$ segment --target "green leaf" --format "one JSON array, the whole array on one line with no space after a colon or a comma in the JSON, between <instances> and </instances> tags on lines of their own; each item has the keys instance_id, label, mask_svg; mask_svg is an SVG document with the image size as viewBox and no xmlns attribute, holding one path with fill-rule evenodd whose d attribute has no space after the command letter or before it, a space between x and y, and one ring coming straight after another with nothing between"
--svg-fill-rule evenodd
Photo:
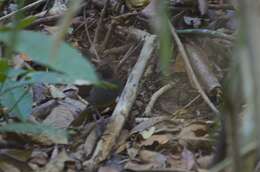
<instances>
[{"instance_id":1,"label":"green leaf","mask_svg":"<svg viewBox=\"0 0 260 172\"><path fill-rule=\"evenodd\" d=\"M85 80L91 83L97 83L98 79L93 66L82 56L80 52L70 46L66 43L62 43L60 47L57 51L56 57L51 57L51 53L53 46L53 41L51 36L46 35L42 33L29 31L20 31L19 34L19 42L16 46L16 51L22 52L27 54L31 59L39 63L50 67L55 70L67 75L75 81L78 80ZM9 39L11 32L0 32L0 41L4 42L10 46L12 44Z\"/></svg>"},{"instance_id":2,"label":"green leaf","mask_svg":"<svg viewBox=\"0 0 260 172\"><path fill-rule=\"evenodd\" d=\"M14 29L19 30L21 30L29 26L35 21L36 17L35 16L31 16L22 20L17 23L11 23L1 28L3 29L0 31L10 31Z\"/></svg>"},{"instance_id":3,"label":"green leaf","mask_svg":"<svg viewBox=\"0 0 260 172\"><path fill-rule=\"evenodd\" d=\"M40 72L31 72L27 74L22 78L21 82L24 83L28 82L28 84L31 83L44 83L55 84L62 83L66 84L67 83L71 83L73 82L73 78L71 78L68 76L61 74L53 72L44 72L38 71Z\"/></svg>"},{"instance_id":4,"label":"green leaf","mask_svg":"<svg viewBox=\"0 0 260 172\"><path fill-rule=\"evenodd\" d=\"M28 71L23 69L18 69L10 68L8 71L7 76L9 79L13 79L16 80L19 76L24 75L27 73L28 73Z\"/></svg>"},{"instance_id":5,"label":"green leaf","mask_svg":"<svg viewBox=\"0 0 260 172\"><path fill-rule=\"evenodd\" d=\"M1 59L0 60L0 83L4 82L7 76L7 74L6 74L9 68L9 66L7 60Z\"/></svg>"},{"instance_id":6,"label":"green leaf","mask_svg":"<svg viewBox=\"0 0 260 172\"><path fill-rule=\"evenodd\" d=\"M11 84L5 85L2 89L0 93L0 96L8 93L9 91L18 87L23 87L27 86L31 84L40 83L44 83L55 84L62 83L66 84L67 83L71 83L73 80L73 78L69 78L69 77L64 75L52 72L30 72L23 70L19 71L11 69L10 71L9 69L8 77L11 78L15 79L16 78L19 76L21 77L18 81L12 80L8 80L13 83Z\"/></svg>"},{"instance_id":7,"label":"green leaf","mask_svg":"<svg viewBox=\"0 0 260 172\"><path fill-rule=\"evenodd\" d=\"M1 96L0 97L0 101L2 105L8 108L9 111L10 109L10 114L14 116L17 116L20 120L25 121L27 120L32 111L32 103L33 103L31 94L26 87L18 87L11 90L10 90ZM11 87L18 83L15 81L8 80L3 84L3 88L1 89L5 90L10 87Z\"/></svg>"},{"instance_id":8,"label":"green leaf","mask_svg":"<svg viewBox=\"0 0 260 172\"><path fill-rule=\"evenodd\" d=\"M29 135L33 136L33 140L40 142L51 141L52 143L59 144L67 144L68 142L68 133L65 131L67 130L55 128L49 125L40 124L22 123L14 123L12 124L7 124L3 126L0 127L0 132L9 133L23 134L28 136Z\"/></svg>"},{"instance_id":9,"label":"green leaf","mask_svg":"<svg viewBox=\"0 0 260 172\"><path fill-rule=\"evenodd\" d=\"M23 29L29 26L35 21L36 17L35 16L31 16L29 17L22 20L20 20L22 21L18 23L15 28L19 30Z\"/></svg>"},{"instance_id":10,"label":"green leaf","mask_svg":"<svg viewBox=\"0 0 260 172\"><path fill-rule=\"evenodd\" d=\"M1 59L0 60L0 73L6 73L6 72L9 68L9 66L7 60Z\"/></svg>"},{"instance_id":11,"label":"green leaf","mask_svg":"<svg viewBox=\"0 0 260 172\"><path fill-rule=\"evenodd\" d=\"M169 17L167 8L163 2L164 1L160 1L158 5L159 5L158 10L159 14L157 17L156 21L158 21L159 22L154 22L157 24L155 28L156 28L156 31L159 37L160 49L159 48L160 58L160 63L161 69L164 75L167 76L169 75L169 68L171 60L172 54L173 54L172 49L173 45L172 42L172 38L170 30L170 28L166 26L168 26L168 19ZM160 27L163 26L165 27Z\"/></svg>"}]
</instances>

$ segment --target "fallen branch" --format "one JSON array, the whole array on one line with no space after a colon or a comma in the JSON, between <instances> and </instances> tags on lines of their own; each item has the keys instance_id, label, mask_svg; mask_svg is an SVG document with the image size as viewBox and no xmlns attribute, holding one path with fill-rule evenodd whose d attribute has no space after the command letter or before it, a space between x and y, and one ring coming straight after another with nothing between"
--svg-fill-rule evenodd
<instances>
[{"instance_id":1,"label":"fallen branch","mask_svg":"<svg viewBox=\"0 0 260 172\"><path fill-rule=\"evenodd\" d=\"M144 116L150 116L151 112L152 112L152 108L153 108L155 103L160 96L164 93L171 89L176 84L172 82L164 86L154 93L151 98L147 106L146 107L144 114Z\"/></svg>"},{"instance_id":2,"label":"fallen branch","mask_svg":"<svg viewBox=\"0 0 260 172\"><path fill-rule=\"evenodd\" d=\"M93 154L90 160L85 161L84 164L88 171L91 171L96 168L97 164L98 164L106 159L110 153L122 129L136 98L139 82L144 72L147 63L152 56L152 52L153 52L156 46L155 45L156 36L147 34L144 38L144 44L138 60L128 78L127 82L123 91L121 95L118 103L113 113L105 131L102 137L99 141Z\"/></svg>"},{"instance_id":3,"label":"fallen branch","mask_svg":"<svg viewBox=\"0 0 260 172\"><path fill-rule=\"evenodd\" d=\"M210 100L206 93L205 93L198 80L193 70L187 54L183 45L177 33L176 34L176 30L173 25L172 25L169 20L169 26L172 34L175 40L182 57L184 61L186 68L187 71L190 76L190 78L194 84L196 88L200 94L201 96L209 106L214 113L218 115L221 113L219 111L215 106Z\"/></svg>"},{"instance_id":4,"label":"fallen branch","mask_svg":"<svg viewBox=\"0 0 260 172\"><path fill-rule=\"evenodd\" d=\"M189 60L191 64L193 70L202 86L208 94L216 96L214 93L216 90L221 88L221 86L217 78L210 68L210 63L206 53L204 53L202 49L197 46L195 42L189 41L191 43L184 43L184 47L186 48L187 53L189 56Z\"/></svg>"}]
</instances>

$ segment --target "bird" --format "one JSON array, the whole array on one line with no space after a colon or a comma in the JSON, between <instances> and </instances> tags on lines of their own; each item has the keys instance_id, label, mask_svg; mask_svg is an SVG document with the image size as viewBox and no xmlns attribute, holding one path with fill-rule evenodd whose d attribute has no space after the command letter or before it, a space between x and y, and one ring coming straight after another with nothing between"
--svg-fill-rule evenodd
<instances>
[{"instance_id":1,"label":"bird","mask_svg":"<svg viewBox=\"0 0 260 172\"><path fill-rule=\"evenodd\" d=\"M101 84L92 87L90 91L89 90L89 95L85 98L90 104L99 110L102 110L114 104L116 100L116 99L120 94L122 90L123 85L122 80L120 80L111 66L106 63L101 65L97 68L97 72L99 76L99 77L102 81Z\"/></svg>"},{"instance_id":2,"label":"bird","mask_svg":"<svg viewBox=\"0 0 260 172\"><path fill-rule=\"evenodd\" d=\"M92 117L93 117L96 122L97 120L97 115L100 119L101 117L101 113L106 109L110 107L112 109L115 107L117 98L121 93L123 86L123 81L116 77L112 68L112 67L107 64L103 64L105 65L102 65L97 68L97 72L102 82L98 84L93 86L88 90L88 94L84 93L84 97L83 97L89 104L86 109L82 111L78 118L74 120L73 125L79 125L84 121L86 121Z\"/></svg>"},{"instance_id":3,"label":"bird","mask_svg":"<svg viewBox=\"0 0 260 172\"><path fill-rule=\"evenodd\" d=\"M92 106L98 109L98 110L102 110L106 108L115 104L117 98L120 94L122 90L122 83L120 80L116 79L112 78L114 79L105 80L105 86L98 86L94 87L90 90L89 94L86 98L87 102Z\"/></svg>"}]
</instances>

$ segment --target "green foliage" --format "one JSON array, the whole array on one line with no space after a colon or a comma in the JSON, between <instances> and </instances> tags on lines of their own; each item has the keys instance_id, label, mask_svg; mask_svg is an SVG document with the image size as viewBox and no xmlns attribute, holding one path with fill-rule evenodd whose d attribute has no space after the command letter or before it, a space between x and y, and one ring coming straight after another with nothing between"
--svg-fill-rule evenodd
<instances>
[{"instance_id":1,"label":"green foliage","mask_svg":"<svg viewBox=\"0 0 260 172\"><path fill-rule=\"evenodd\" d=\"M17 116L21 121L26 121L28 117L31 113L32 109L32 95L29 91L28 86L26 87L18 87L7 92L1 96L0 100L1 104L7 108L8 108L8 112L13 116ZM8 88L16 84L16 81L7 80L4 84L2 89Z\"/></svg>"},{"instance_id":2,"label":"green foliage","mask_svg":"<svg viewBox=\"0 0 260 172\"><path fill-rule=\"evenodd\" d=\"M0 60L0 83L4 82L6 78L6 74L9 68L9 66L7 60L1 59Z\"/></svg>"},{"instance_id":3,"label":"green foliage","mask_svg":"<svg viewBox=\"0 0 260 172\"><path fill-rule=\"evenodd\" d=\"M40 142L44 142L51 141L52 143L59 144L67 144L68 142L68 135L66 131L62 129L58 129L48 125L39 124L23 123L14 123L12 124L7 124L3 126L0 127L0 132L9 133L23 134L28 136L29 135L33 137L33 140Z\"/></svg>"},{"instance_id":4,"label":"green foliage","mask_svg":"<svg viewBox=\"0 0 260 172\"><path fill-rule=\"evenodd\" d=\"M10 23L4 26L1 26L0 28L0 32L5 32L15 30L20 30L25 28L31 25L36 18L33 16L26 18L20 21L21 22L14 23Z\"/></svg>"},{"instance_id":5,"label":"green foliage","mask_svg":"<svg viewBox=\"0 0 260 172\"><path fill-rule=\"evenodd\" d=\"M158 14L160 14L157 19L157 23L158 22L155 27L156 29L156 31L159 37L160 49L159 51L160 55L160 61L161 67L163 74L167 76L169 73L169 68L170 62L172 55L172 38L171 34L170 29L168 26L167 28L169 19L168 16L168 11L163 1L158 1L159 6L158 7Z\"/></svg>"},{"instance_id":6,"label":"green foliage","mask_svg":"<svg viewBox=\"0 0 260 172\"><path fill-rule=\"evenodd\" d=\"M15 48L16 51L21 52L27 53L27 55L35 61L39 63L50 67L55 70L64 74L71 78L74 78L74 81L79 80L79 79L88 81L90 83L96 83L98 80L93 67L87 60L83 58L81 54L75 49L63 42L60 47L57 51L56 57L52 57L52 50L53 42L52 37L41 33L29 31L21 31L19 34L19 41ZM13 32L0 32L0 41L4 41L7 45L11 46L13 44L9 40L10 36Z\"/></svg>"},{"instance_id":7,"label":"green foliage","mask_svg":"<svg viewBox=\"0 0 260 172\"><path fill-rule=\"evenodd\" d=\"M32 71L34 72L30 72L25 75L20 82L21 83L29 83L27 84L34 83L44 83L57 84L59 83L68 84L73 82L74 78L66 76L66 75L61 74L53 72L49 72L35 71L36 72Z\"/></svg>"},{"instance_id":8,"label":"green foliage","mask_svg":"<svg viewBox=\"0 0 260 172\"><path fill-rule=\"evenodd\" d=\"M9 66L7 60L0 60L0 104L6 108L9 115L18 117L21 121L26 122L32 111L32 103L33 105L32 94L30 91L30 85L37 83L48 83L55 84L59 83L64 84L71 84L84 79L85 83L93 84L97 84L99 81L93 66L82 56L80 52L63 41L56 47L52 36L38 32L28 31L19 31L32 24L35 19L36 18L32 17L22 19L22 14L18 13L12 22L4 26L0 26L0 43L4 43L8 47L4 54L8 59L15 53L24 53L30 57L34 61L51 69L50 72L24 70L25 69L14 69ZM42 136L57 144L67 144L67 133L63 130L44 125L25 123L17 123L15 124L8 124L0 127L0 132L13 132L19 134L31 134L37 136ZM22 8L24 1L18 1L18 6ZM0 6L3 1L0 0Z\"/></svg>"},{"instance_id":9,"label":"green foliage","mask_svg":"<svg viewBox=\"0 0 260 172\"><path fill-rule=\"evenodd\" d=\"M96 83L98 80L93 67L77 50L71 47L67 43L62 43L60 48L56 57L51 57L52 43L52 38L42 33L27 31L21 31L19 34L19 38L16 47L14 45L15 51L25 53L36 62L50 67L54 70L59 72L40 72L10 69L6 61L0 61L0 82L4 82L0 92L0 101L2 105L8 108L10 114L18 116L23 122L27 119L32 109L32 97L30 92L28 92L28 85L41 82L46 83L53 83L51 84L60 83L64 84L67 83L73 83L78 80L84 80L90 83ZM12 47L9 37L10 39L12 32L8 31L0 32L0 40ZM27 26L33 20L31 19L26 20L15 26L19 28ZM19 75L20 77L19 81L15 81ZM8 69L8 77L6 72Z\"/></svg>"}]
</instances>

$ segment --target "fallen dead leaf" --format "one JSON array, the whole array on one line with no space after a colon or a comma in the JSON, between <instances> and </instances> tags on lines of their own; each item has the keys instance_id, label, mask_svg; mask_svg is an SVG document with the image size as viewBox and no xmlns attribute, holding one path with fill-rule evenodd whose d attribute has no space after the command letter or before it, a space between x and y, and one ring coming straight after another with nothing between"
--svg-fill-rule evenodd
<instances>
[{"instance_id":1,"label":"fallen dead leaf","mask_svg":"<svg viewBox=\"0 0 260 172\"><path fill-rule=\"evenodd\" d=\"M205 167L205 169L208 168L211 163L213 159L213 153L212 155L202 156L198 158L197 157L197 162L199 166L199 167L204 169Z\"/></svg>"},{"instance_id":2,"label":"fallen dead leaf","mask_svg":"<svg viewBox=\"0 0 260 172\"><path fill-rule=\"evenodd\" d=\"M145 130L140 133L143 138L143 139L147 139L151 137L154 133L155 131L155 127L152 127L147 130Z\"/></svg>"},{"instance_id":3,"label":"fallen dead leaf","mask_svg":"<svg viewBox=\"0 0 260 172\"><path fill-rule=\"evenodd\" d=\"M173 72L178 73L184 73L185 71L185 64L182 57L181 56L179 52L176 57L176 61L175 61L173 69L172 67L173 71Z\"/></svg>"},{"instance_id":4,"label":"fallen dead leaf","mask_svg":"<svg viewBox=\"0 0 260 172\"><path fill-rule=\"evenodd\" d=\"M195 158L192 152L190 151L185 147L184 146L183 152L182 150L181 156L183 163L185 166L185 168L189 170L193 169L193 167L194 167L196 163L195 162Z\"/></svg>"},{"instance_id":5,"label":"fallen dead leaf","mask_svg":"<svg viewBox=\"0 0 260 172\"><path fill-rule=\"evenodd\" d=\"M115 168L106 166L104 167L100 167L98 171L99 172L121 172Z\"/></svg>"},{"instance_id":6,"label":"fallen dead leaf","mask_svg":"<svg viewBox=\"0 0 260 172\"><path fill-rule=\"evenodd\" d=\"M180 133L179 132L179 137L183 139L190 138L198 137L202 137L206 135L208 132L208 128L206 124L198 123L193 123L189 125L182 129Z\"/></svg>"},{"instance_id":7,"label":"fallen dead leaf","mask_svg":"<svg viewBox=\"0 0 260 172\"><path fill-rule=\"evenodd\" d=\"M147 139L141 142L141 145L144 146L148 146L152 145L156 142L161 145L168 143L171 138L171 135L169 134L165 134L161 135L154 135Z\"/></svg>"},{"instance_id":8,"label":"fallen dead leaf","mask_svg":"<svg viewBox=\"0 0 260 172\"><path fill-rule=\"evenodd\" d=\"M62 151L52 160L43 168L38 171L41 172L60 172L64 171L65 163L66 161L70 160L70 159L65 151L64 150Z\"/></svg>"},{"instance_id":9,"label":"fallen dead leaf","mask_svg":"<svg viewBox=\"0 0 260 172\"><path fill-rule=\"evenodd\" d=\"M145 163L153 163L160 164L158 163L162 164L159 166L164 167L166 166L167 157L164 155L160 153L153 151L146 150L142 150L139 152L139 156L138 156L141 161Z\"/></svg>"}]
</instances>

